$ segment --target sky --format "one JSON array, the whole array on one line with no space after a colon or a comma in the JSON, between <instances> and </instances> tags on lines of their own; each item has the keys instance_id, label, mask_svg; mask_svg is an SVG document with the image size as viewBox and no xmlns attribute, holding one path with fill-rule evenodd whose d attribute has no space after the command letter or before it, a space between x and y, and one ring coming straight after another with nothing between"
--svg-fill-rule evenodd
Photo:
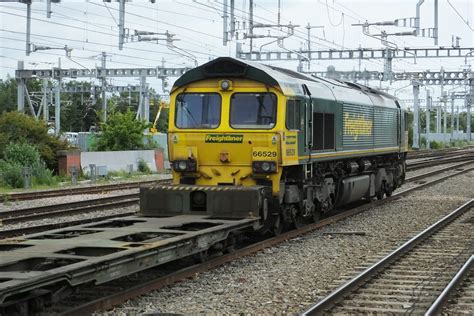
<instances>
[{"instance_id":1,"label":"sky","mask_svg":"<svg viewBox=\"0 0 474 316\"><path fill-rule=\"evenodd\" d=\"M52 4L52 18L46 18L46 5L44 1L32 1L32 31L31 42L38 46L46 46L59 49L33 52L29 57L25 55L26 4L0 0L0 80L13 75L19 60L24 60L26 69L42 69L57 66L59 57L63 68L93 68L100 65L100 54L105 51L107 55L107 67L122 68L151 68L163 65L170 67L192 67L221 56L235 56L237 42L241 43L244 51L249 51L250 39L243 39L243 34L247 32L249 0L235 0L236 6L235 12L239 37L229 42L227 46L223 45L223 25L222 12L224 0L158 0L154 3L142 0L136 0L126 3L125 27L134 35L135 30L162 33L168 32L174 34L174 47L168 47L165 41L149 42L126 41L123 51L118 49L118 2L67 0ZM295 51L306 48L307 24L318 27L311 30L311 46L312 50L350 48L383 48L381 41L362 34L362 27L352 25L367 22L392 21L396 19L414 17L417 0L254 0L254 23L277 24L280 10L280 24L296 24L294 35L283 40L283 48ZM453 35L461 37L461 47L474 47L474 0L439 0L439 46L451 47ZM446 59L404 59L394 60L393 71L439 70L441 66L446 70L457 70L466 69L464 58ZM330 64L338 70L358 70L383 71L383 60L357 61L315 61L311 62L311 71L325 71ZM433 39L412 36L394 37L388 38L399 47L435 47ZM432 27L434 19L434 0L425 0L421 7L420 23L422 28ZM255 51L282 51L271 38L253 40ZM370 26L370 34L376 34L385 31L389 33L408 31L413 29L390 26ZM255 34L278 36L286 34L286 28L256 29ZM120 85L139 84L136 78L109 79L109 84ZM297 63L285 61L271 61L276 65L296 70ZM159 93L163 91L160 80L151 78L147 82ZM389 86L387 82L381 85L393 91L409 84L400 82ZM68 59L63 49L65 45L73 49ZM412 91L408 88L399 94L409 98ZM474 60L473 55L466 60L470 65ZM169 78L170 85L177 78Z\"/></svg>"}]
</instances>

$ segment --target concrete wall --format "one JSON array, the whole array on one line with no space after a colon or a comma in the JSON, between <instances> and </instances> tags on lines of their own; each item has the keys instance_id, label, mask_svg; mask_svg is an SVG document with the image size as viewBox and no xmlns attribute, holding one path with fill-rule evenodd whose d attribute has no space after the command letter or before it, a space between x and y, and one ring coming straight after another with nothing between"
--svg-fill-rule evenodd
<instances>
[{"instance_id":1,"label":"concrete wall","mask_svg":"<svg viewBox=\"0 0 474 316\"><path fill-rule=\"evenodd\" d=\"M106 166L107 172L116 171L128 171L127 166L131 164L133 165L133 170L138 171L138 163L141 159L146 162L151 171L156 172L157 168L155 160L155 150L137 150L135 151L121 151L99 152L81 152L81 167L84 174L89 174L90 170L89 165L94 163L98 169L101 167Z\"/></svg>"},{"instance_id":2,"label":"concrete wall","mask_svg":"<svg viewBox=\"0 0 474 316\"><path fill-rule=\"evenodd\" d=\"M429 136L430 141L444 142L448 142L452 140L467 140L467 133L461 132L455 132L453 133L453 137L451 140L451 133L444 134L442 133L430 133ZM422 136L423 137L426 138L426 134L422 133L420 135L420 140ZM471 133L471 139L474 140L474 133Z\"/></svg>"}]
</instances>

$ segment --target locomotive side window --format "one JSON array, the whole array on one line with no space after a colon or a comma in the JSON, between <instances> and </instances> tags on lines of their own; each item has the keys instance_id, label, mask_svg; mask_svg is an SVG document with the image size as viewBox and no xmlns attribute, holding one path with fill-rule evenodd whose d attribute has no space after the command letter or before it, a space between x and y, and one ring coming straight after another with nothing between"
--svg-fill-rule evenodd
<instances>
[{"instance_id":1,"label":"locomotive side window","mask_svg":"<svg viewBox=\"0 0 474 316\"><path fill-rule=\"evenodd\" d=\"M221 95L214 93L180 93L176 99L176 106L175 123L178 128L192 128L211 129L216 128L220 125L221 109Z\"/></svg>"},{"instance_id":2,"label":"locomotive side window","mask_svg":"<svg viewBox=\"0 0 474 316\"><path fill-rule=\"evenodd\" d=\"M334 114L328 113L313 113L313 150L320 150L335 149L335 131Z\"/></svg>"},{"instance_id":3,"label":"locomotive side window","mask_svg":"<svg viewBox=\"0 0 474 316\"><path fill-rule=\"evenodd\" d=\"M277 102L277 98L275 94L271 93L236 93L232 95L230 105L230 124L233 128L240 129L270 129L274 127L276 122Z\"/></svg>"},{"instance_id":4,"label":"locomotive side window","mask_svg":"<svg viewBox=\"0 0 474 316\"><path fill-rule=\"evenodd\" d=\"M288 100L287 102L286 115L286 127L290 130L300 130L301 128L301 101L299 100Z\"/></svg>"}]
</instances>

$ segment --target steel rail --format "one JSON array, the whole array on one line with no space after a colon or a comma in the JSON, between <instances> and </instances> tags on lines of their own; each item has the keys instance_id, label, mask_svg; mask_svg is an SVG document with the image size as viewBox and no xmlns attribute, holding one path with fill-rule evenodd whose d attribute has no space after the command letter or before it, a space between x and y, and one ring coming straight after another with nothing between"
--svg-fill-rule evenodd
<instances>
[{"instance_id":1,"label":"steel rail","mask_svg":"<svg viewBox=\"0 0 474 316\"><path fill-rule=\"evenodd\" d=\"M78 316L92 313L98 310L107 310L130 299L164 287L194 276L199 273L204 272L240 258L256 253L266 248L274 246L283 242L311 232L321 227L329 225L377 206L393 201L420 189L436 184L447 179L461 174L474 169L474 167L450 175L421 184L417 186L397 193L385 199L375 201L332 216L315 223L305 226L297 230L293 230L280 235L251 245L231 253L210 260L200 264L189 267L159 278L116 293L79 306L61 314L62 315L76 315Z\"/></svg>"},{"instance_id":2,"label":"steel rail","mask_svg":"<svg viewBox=\"0 0 474 316\"><path fill-rule=\"evenodd\" d=\"M433 175L437 175L438 173L448 171L473 163L472 161L468 161L466 162L462 162L458 164L447 167L442 168L432 171L428 172L418 175L406 178L405 181L406 182L411 182L425 178Z\"/></svg>"},{"instance_id":3,"label":"steel rail","mask_svg":"<svg viewBox=\"0 0 474 316\"><path fill-rule=\"evenodd\" d=\"M469 151L473 149L474 147L472 146L467 146L463 148L450 148L434 150L430 150L408 151L407 154L407 159L418 159L423 158L434 157L443 156L464 151Z\"/></svg>"},{"instance_id":4,"label":"steel rail","mask_svg":"<svg viewBox=\"0 0 474 316\"><path fill-rule=\"evenodd\" d=\"M439 315L446 304L453 291L458 287L469 274L472 267L474 263L474 255L471 255L469 259L465 263L459 270L453 278L438 297L433 303L430 308L426 311L425 315L431 316L434 315Z\"/></svg>"},{"instance_id":5,"label":"steel rail","mask_svg":"<svg viewBox=\"0 0 474 316\"><path fill-rule=\"evenodd\" d=\"M470 161L474 160L474 154L463 154L459 156L449 157L445 157L437 159L432 159L424 161L408 163L406 165L406 169L407 171L411 171L427 167L443 164L455 162Z\"/></svg>"},{"instance_id":6,"label":"steel rail","mask_svg":"<svg viewBox=\"0 0 474 316\"><path fill-rule=\"evenodd\" d=\"M131 194L127 194L105 197L94 199L88 199L79 201L64 203L46 205L19 209L7 211L0 211L0 224L8 224L12 218L27 218L30 214L32 219L39 219L42 214L47 213L46 216L56 211L66 211L68 210L96 206L114 202L132 199L138 201L139 193L133 193Z\"/></svg>"},{"instance_id":7,"label":"steel rail","mask_svg":"<svg viewBox=\"0 0 474 316\"><path fill-rule=\"evenodd\" d=\"M22 216L13 217L0 220L0 225L8 225L30 221L48 218L58 217L63 216L69 216L79 214L84 214L96 211L114 208L121 207L125 207L134 205L138 205L139 201L139 197L131 199L123 199L119 201L99 203L93 205L67 209L61 210L52 211L47 213L33 214Z\"/></svg>"},{"instance_id":8,"label":"steel rail","mask_svg":"<svg viewBox=\"0 0 474 316\"><path fill-rule=\"evenodd\" d=\"M156 183L170 182L170 179L158 179L156 180L150 180L135 182L129 182L113 184L99 185L83 187L73 187L61 189L55 189L35 191L5 193L0 197L5 201L18 201L61 196L70 195L87 194L91 194L104 192L111 191L133 189L138 188L143 185L150 185Z\"/></svg>"},{"instance_id":9,"label":"steel rail","mask_svg":"<svg viewBox=\"0 0 474 316\"><path fill-rule=\"evenodd\" d=\"M378 274L388 266L419 244L424 240L451 222L462 214L471 209L474 205L474 199L471 199L447 215L418 234L376 263L365 270L354 278L338 288L322 300L312 306L301 314L302 316L317 315L322 315L325 313L348 295L357 289Z\"/></svg>"}]
</instances>

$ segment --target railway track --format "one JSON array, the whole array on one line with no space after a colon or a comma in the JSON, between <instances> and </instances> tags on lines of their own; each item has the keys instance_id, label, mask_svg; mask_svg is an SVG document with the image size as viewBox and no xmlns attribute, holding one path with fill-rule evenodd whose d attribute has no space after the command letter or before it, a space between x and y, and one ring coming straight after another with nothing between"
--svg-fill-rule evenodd
<instances>
[{"instance_id":1,"label":"railway track","mask_svg":"<svg viewBox=\"0 0 474 316\"><path fill-rule=\"evenodd\" d=\"M470 146L468 146L464 148L451 148L436 150L429 150L409 151L407 154L407 159L416 159L434 157L456 155L460 153L472 150L474 147Z\"/></svg>"},{"instance_id":2,"label":"railway track","mask_svg":"<svg viewBox=\"0 0 474 316\"><path fill-rule=\"evenodd\" d=\"M317 223L309 225L263 241L255 243L249 246L231 253L217 257L203 263L177 271L153 280L146 279L147 281L132 287L126 287L121 291L113 291L108 295L74 308L65 309L60 315L81 315L93 312L99 310L107 310L127 300L185 279L248 255L253 254L266 248L271 247L283 242L312 231L319 228L336 222L362 212L370 208L375 207L399 198L420 189L440 182L447 179L474 169L474 168L465 168L467 169L422 184L404 191L398 192L391 197L368 204L360 206L345 212L340 213L322 220Z\"/></svg>"},{"instance_id":3,"label":"railway track","mask_svg":"<svg viewBox=\"0 0 474 316\"><path fill-rule=\"evenodd\" d=\"M1 198L5 201L20 201L63 196L85 194L93 194L121 190L135 189L141 186L154 184L158 183L162 184L169 183L171 179L159 179L155 180L150 180L135 182L128 182L112 184L78 187L74 187L59 189L44 190L38 191L15 192L3 194Z\"/></svg>"},{"instance_id":4,"label":"railway track","mask_svg":"<svg viewBox=\"0 0 474 316\"><path fill-rule=\"evenodd\" d=\"M437 315L442 313L448 315L459 315L463 314L470 315L474 314L474 274L472 270L474 263L474 255L471 255L448 284L431 306L426 313L426 315Z\"/></svg>"},{"instance_id":5,"label":"railway track","mask_svg":"<svg viewBox=\"0 0 474 316\"><path fill-rule=\"evenodd\" d=\"M98 198L66 203L47 205L0 212L0 226L42 219L52 217L80 214L111 208L123 207L137 204L139 201L139 193L133 193L114 196Z\"/></svg>"},{"instance_id":6,"label":"railway track","mask_svg":"<svg viewBox=\"0 0 474 316\"><path fill-rule=\"evenodd\" d=\"M407 171L411 171L423 168L449 163L468 161L474 160L474 152L469 153L457 154L456 155L447 157L444 156L432 158L429 158L417 161L407 161L406 167Z\"/></svg>"},{"instance_id":7,"label":"railway track","mask_svg":"<svg viewBox=\"0 0 474 316\"><path fill-rule=\"evenodd\" d=\"M170 179L163 179L159 180L151 180L136 182L127 182L115 184L110 184L79 187L74 187L59 189L6 193L1 196L4 201L20 201L69 195L90 194L119 190L123 190L139 188L142 185L147 185L156 183L157 181L161 183L166 183L170 182ZM436 164L442 164L456 161L449 161L449 157L455 156L459 156L457 161L468 160L468 157L460 157L463 155L473 155L471 149L463 149L461 150L447 150L431 151L409 152L408 155L408 161L411 160L423 159L423 161L412 162L407 164L407 170L413 170ZM435 164L433 160L438 160Z\"/></svg>"},{"instance_id":8,"label":"railway track","mask_svg":"<svg viewBox=\"0 0 474 316\"><path fill-rule=\"evenodd\" d=\"M419 314L425 312L466 259L470 257L474 249L472 242L474 235L472 226L474 199L471 199L461 206L417 235L358 275L348 281L326 297L303 313L303 315L343 314L352 313L410 313Z\"/></svg>"},{"instance_id":9,"label":"railway track","mask_svg":"<svg viewBox=\"0 0 474 316\"><path fill-rule=\"evenodd\" d=\"M432 171L426 172L422 174L408 177L405 180L406 183L417 181L422 179L428 177L447 171L453 170L457 170L461 171L461 168L474 162L470 161L466 161L468 162L462 162L458 164L438 169Z\"/></svg>"},{"instance_id":10,"label":"railway track","mask_svg":"<svg viewBox=\"0 0 474 316\"><path fill-rule=\"evenodd\" d=\"M138 193L133 193L129 194L87 200L69 203L65 203L36 207L0 212L0 226L25 222L29 222L42 219L63 216L88 213L100 210L111 209L135 205L139 203ZM114 215L97 216L97 217L58 223L35 225L12 229L0 230L0 239L41 232L43 231L105 220L120 216ZM460 169L473 162L469 161L408 178L407 177L406 182L412 182L447 171L458 169L459 172L465 172L470 169ZM129 212L120 214L124 217L132 215L135 213Z\"/></svg>"},{"instance_id":11,"label":"railway track","mask_svg":"<svg viewBox=\"0 0 474 316\"><path fill-rule=\"evenodd\" d=\"M127 182L115 184L110 184L79 187L72 187L60 189L6 193L1 196L4 201L21 201L70 195L91 194L121 190L133 189L138 188L143 185L149 185L157 182L165 184L170 182L170 179L161 179L159 180L151 180L136 182ZM470 149L465 149L461 150L432 151L420 152L409 152L408 157L408 161L422 159L424 160L409 162L407 164L407 170L414 170L434 165L460 161L465 161L474 159L474 155Z\"/></svg>"}]
</instances>

